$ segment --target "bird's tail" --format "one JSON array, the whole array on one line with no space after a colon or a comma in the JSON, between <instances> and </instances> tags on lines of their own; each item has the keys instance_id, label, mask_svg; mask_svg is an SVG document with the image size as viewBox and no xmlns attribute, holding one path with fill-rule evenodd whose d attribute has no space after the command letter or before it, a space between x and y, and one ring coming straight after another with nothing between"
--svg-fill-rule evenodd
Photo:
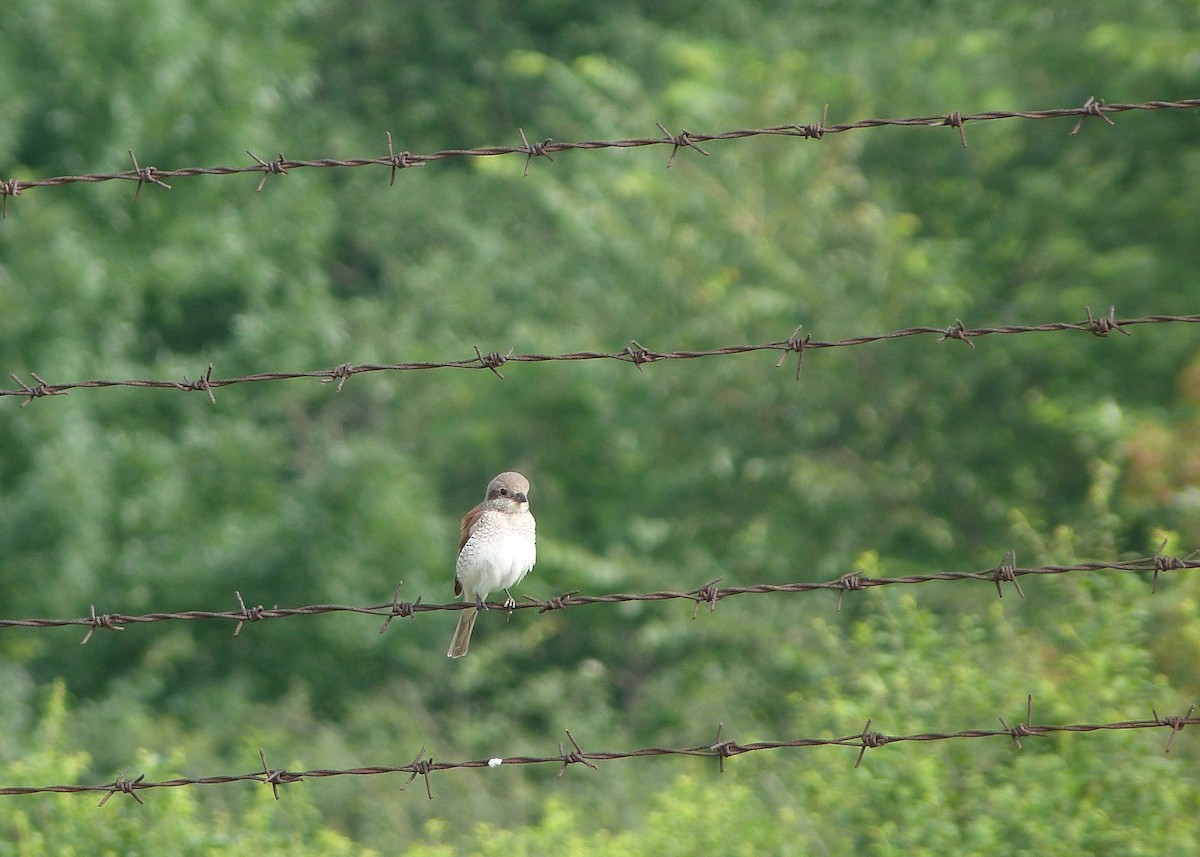
<instances>
[{"instance_id":1,"label":"bird's tail","mask_svg":"<svg viewBox=\"0 0 1200 857\"><path fill-rule=\"evenodd\" d=\"M467 654L471 636L478 613L477 607L469 607L461 611L454 635L447 654L451 658L458 658Z\"/></svg>"}]
</instances>

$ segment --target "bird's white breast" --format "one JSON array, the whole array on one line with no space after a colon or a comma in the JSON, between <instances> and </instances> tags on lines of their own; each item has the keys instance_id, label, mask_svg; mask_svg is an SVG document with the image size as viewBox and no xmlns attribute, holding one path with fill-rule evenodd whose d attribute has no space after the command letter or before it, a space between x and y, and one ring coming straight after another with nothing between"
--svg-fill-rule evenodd
<instances>
[{"instance_id":1,"label":"bird's white breast","mask_svg":"<svg viewBox=\"0 0 1200 857\"><path fill-rule=\"evenodd\" d=\"M456 575L463 587L465 599L487 598L488 593L509 588L519 583L535 564L536 556L535 521L530 513L511 514L489 510L481 516L459 554L456 564Z\"/></svg>"}]
</instances>

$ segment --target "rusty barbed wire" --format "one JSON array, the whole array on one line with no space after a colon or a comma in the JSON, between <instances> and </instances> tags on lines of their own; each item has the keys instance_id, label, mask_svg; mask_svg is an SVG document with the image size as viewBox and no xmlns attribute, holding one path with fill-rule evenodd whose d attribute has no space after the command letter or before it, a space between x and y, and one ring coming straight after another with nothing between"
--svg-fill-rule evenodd
<instances>
[{"instance_id":1,"label":"rusty barbed wire","mask_svg":"<svg viewBox=\"0 0 1200 857\"><path fill-rule=\"evenodd\" d=\"M162 781L147 781L144 774L130 779L127 767L110 783L93 785L0 786L0 796L10 796L55 793L103 793L99 806L103 806L115 794L128 794L141 804L140 791L159 788L255 782L269 785L278 801L279 787L308 779L393 774L409 774L401 790L407 789L418 777L423 777L427 798L433 798L430 774L442 771L522 765L559 765L557 779L572 765L579 764L598 771L597 762L668 756L717 758L719 772L724 772L725 760L746 753L773 750L839 746L858 750L854 768L860 767L867 751L898 743L947 741L1001 737L1012 738L1017 750L1024 749L1020 739L1064 734L1166 728L1171 730L1163 751L1170 754L1176 734L1187 726L1200 724L1193 704L1185 715L1161 716L1152 708L1153 719L1098 723L1036 724L1032 721L1032 696L1027 696L1025 720L1010 728L1003 717L999 717L1001 729L966 729L953 732L929 732L895 735L872 731L873 720L868 720L861 731L834 738L802 738L741 744L723 737L724 724L719 724L714 742L686 747L648 747L624 751L585 751L569 730L565 733L572 749L566 751L560 742L558 754L543 756L512 756L460 761L435 761L423 746L411 764L294 771L269 767L264 750L259 751L262 770L242 774L199 777L180 777Z\"/></svg>"},{"instance_id":2,"label":"rusty barbed wire","mask_svg":"<svg viewBox=\"0 0 1200 857\"><path fill-rule=\"evenodd\" d=\"M1102 571L1151 575L1151 593L1156 591L1160 573L1200 568L1200 560L1192 559L1196 552L1182 558L1163 554L1165 541L1156 553L1147 557L1115 562L1088 562L1069 565L1017 566L1015 552L1009 551L997 567L980 571L947 571L892 577L873 577L854 571L829 581L719 587L721 577L693 590L581 595L576 589L544 600L525 595L522 602L488 601L484 607L506 613L536 609L538 614L589 605L682 600L693 602L693 619L703 604L713 613L719 601L736 596L830 591L838 593L835 609L840 611L845 593L896 585L917 585L937 581L972 581L992 583L1003 598L1003 584L1011 583L1020 598L1025 598L1019 579L1026 576L1049 576ZM75 626L88 628L80 645L88 643L97 629L123 631L127 626L173 621L227 621L236 623L232 636L239 636L245 624L266 620L330 614L360 614L385 619L378 633L383 634L395 618L414 618L419 613L462 610L472 605L463 602L423 603L421 596L415 601L400 600L401 582L389 602L364 606L319 604L291 608L247 606L240 591L235 593L240 608L226 611L196 610L129 615L118 613L97 613L93 604L88 616L73 618L44 618L0 619L0 628L54 628Z\"/></svg>"},{"instance_id":3,"label":"rusty barbed wire","mask_svg":"<svg viewBox=\"0 0 1200 857\"><path fill-rule=\"evenodd\" d=\"M912 127L951 127L958 131L963 148L967 148L965 123L1019 118L1028 120L1079 117L1070 134L1075 136L1088 116L1101 119L1110 126L1114 124L1108 115L1122 112L1191 109L1200 108L1200 99L1109 104L1090 96L1082 106L1028 111L990 111L968 114L960 112L904 118L873 118L827 125L828 105L819 123L789 123L758 128L702 133L683 129L674 135L661 123L656 123L663 137L557 142L551 137L532 142L520 128L521 145L502 145L448 149L422 154L395 150L392 134L386 131L387 155L344 159L326 158L299 160L285 158L281 152L276 159L265 160L250 150L245 151L253 163L236 166L196 167L165 169L141 165L131 148L128 152L133 169L117 172L80 174L28 180L13 178L0 182L0 215L7 218L9 197L17 197L27 189L113 181L135 181L135 203L147 184L169 190L172 186L165 179L223 175L262 174L256 190L262 192L268 177L306 168L349 168L380 165L389 169L389 185L394 185L397 171L444 160L515 155L525 157L524 176L536 157L553 161L552 155L567 151L639 148L657 146L671 146L667 167L672 167L680 149L690 149L707 156L703 143L769 136L781 136L820 140L829 134L889 126Z\"/></svg>"},{"instance_id":4,"label":"rusty barbed wire","mask_svg":"<svg viewBox=\"0 0 1200 857\"><path fill-rule=\"evenodd\" d=\"M1110 306L1107 316L1095 316L1090 307L1086 308L1087 317L1083 321L968 328L958 319L954 325L910 327L882 334L861 335L833 341L814 340L810 334L800 337L801 325L788 338L756 345L733 345L704 350L655 351L634 340L619 352L580 351L558 354L483 352L475 345L475 357L444 361L354 364L347 362L331 368L307 371L263 372L228 378L213 378L213 363L194 381L185 376L182 381L162 379L97 379L58 383L47 382L37 373L29 372L35 383L27 383L14 373L9 375L19 386L15 389L0 389L0 397L12 396L23 397L22 407L39 398L67 394L70 390L122 387L204 392L212 403L216 403L214 389L241 384L312 378L327 384L334 383L339 393L349 378L362 373L443 369L485 369L504 380L500 368L509 363L531 363L605 360L629 363L641 370L644 365L662 361L732 356L765 351L782 352L777 367L792 353L797 353L796 379L800 377L806 352L815 350L866 345L883 341L934 334L939 342L958 339L974 349L974 339L990 335L1069 331L1081 331L1104 337L1114 331L1131 336L1126 328L1137 325L1179 323L1200 324L1200 315L1155 315L1116 320L1114 307Z\"/></svg>"}]
</instances>

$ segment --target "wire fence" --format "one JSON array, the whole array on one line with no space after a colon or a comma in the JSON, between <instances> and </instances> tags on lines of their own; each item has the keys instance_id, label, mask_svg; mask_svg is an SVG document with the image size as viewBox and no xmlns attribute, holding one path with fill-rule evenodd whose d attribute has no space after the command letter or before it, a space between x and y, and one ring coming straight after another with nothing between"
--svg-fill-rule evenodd
<instances>
[{"instance_id":1,"label":"wire fence","mask_svg":"<svg viewBox=\"0 0 1200 857\"><path fill-rule=\"evenodd\" d=\"M872 719L859 731L836 737L807 737L742 744L724 737L720 726L713 741L692 746L639 748L630 750L585 750L569 730L557 753L540 756L501 756L460 761L437 761L422 748L410 764L291 771L270 766L260 749L261 769L241 774L147 780L145 774L130 778L128 767L109 783L0 787L0 796L100 793L100 807L120 793L142 803L141 792L151 789L250 782L270 785L277 800L280 786L311 779L352 776L407 775L403 790L421 777L428 797L433 798L431 775L442 771L522 765L557 766L560 779L573 764L597 769L600 762L668 756L714 758L723 772L726 759L751 752L840 746L857 751L854 767L862 765L866 752L892 744L1007 738L1020 750L1024 739L1105 731L1168 729L1164 752L1170 753L1178 731L1200 723L1193 706L1183 715L1161 716L1152 708L1152 719L1091 723L1035 724L1030 696L1023 721L1011 726L1001 717L1000 728L894 734L872 731ZM1114 125L1109 115L1125 112L1200 108L1200 99L1112 105L1090 97L1082 106L1031 111L960 112L895 119L870 119L827 125L827 110L819 122L707 133L669 131L659 123L659 137L558 142L549 137L532 143L522 129L520 145L441 150L424 154L396 150L389 132L386 155L348 159L291 160L282 155L268 161L247 150L252 164L164 169L142 165L130 149L131 170L0 182L0 214L7 218L9 199L29 189L132 180L136 202L147 184L170 190L169 180L202 176L259 174L258 191L262 191L268 178L301 169L383 166L394 185L399 170L460 158L511 156L523 157L525 176L534 160L570 151L670 146L668 169L683 148L708 156L703 144L768 136L821 140L828 134L886 126L955 128L965 149L967 123L1005 119L1076 118L1072 136L1089 117ZM31 371L32 384L12 374L18 388L0 390L0 396L21 396L23 407L36 399L84 388L129 387L203 392L215 403L214 390L237 384L305 378L333 384L339 392L353 374L449 368L486 369L501 378L505 364L610 359L641 367L658 361L730 356L763 351L780 352L779 367L794 352L798 379L807 351L861 345L921 335L961 341L974 348L974 339L994 334L1077 331L1103 336L1141 324L1200 323L1200 315L1155 315L1118 320L1112 307L1107 315L1074 322L968 328L960 321L949 327L911 327L886 333L823 341L796 331L788 338L756 345L736 345L706 350L654 351L634 341L617 353L585 351L551 355L475 351L474 356L449 361L343 365L314 371L256 373L239 377L214 378L212 363L197 380L131 379L50 383ZM692 602L694 619L705 604L711 613L719 602L732 596L835 591L839 610L845 593L885 586L968 580L993 584L1001 598L1006 582L1022 597L1021 577L1107 572L1148 575L1153 592L1162 573L1200 568L1200 561L1164 555L1161 548L1154 555L1126 561L1018 567L1011 551L996 568L967 572L950 571L894 577L872 577L855 571L829 581L721 587L719 578L693 590L588 596L572 591L542 601L526 595L521 602L494 602L487 606L504 611L536 609L538 614L587 605L679 600ZM382 619L382 634L395 618L414 618L419 612L463 610L462 602L431 604L401 600L399 586L389 602L363 606L320 604L291 608L248 606L239 591L237 610L162 612L133 615L91 612L78 618L0 619L0 628L86 627L83 645L99 630L123 631L129 626L169 621L228 621L237 637L247 622L347 612Z\"/></svg>"},{"instance_id":2,"label":"wire fence","mask_svg":"<svg viewBox=\"0 0 1200 857\"><path fill-rule=\"evenodd\" d=\"M308 779L395 774L409 774L402 791L422 776L428 799L433 798L430 774L449 770L493 768L522 765L559 765L557 777L561 778L571 765L580 764L597 771L597 762L669 756L717 758L720 772L724 772L725 759L751 752L836 746L858 749L854 768L861 766L867 750L905 742L928 742L1010 737L1017 749L1023 749L1022 740L1064 733L1076 734L1108 731L1170 729L1163 753L1170 754L1176 734L1186 726L1200 724L1193 704L1184 715L1161 716L1152 708L1152 719L1100 723L1034 724L1032 718L1032 696L1026 699L1026 719L1011 727L999 716L1001 728L891 735L871 730L873 720L868 720L863 730L840 737L761 741L743 744L722 737L724 723L718 726L714 742L686 747L649 747L621 751L585 751L569 730L566 734L571 750L560 743L557 754L542 756L514 756L483 758L464 761L437 761L422 748L410 764L293 771L268 766L264 750L259 752L262 769L242 774L176 778L160 781L147 781L144 774L130 779L127 767L112 782L95 785L0 786L0 796L64 793L70 794L103 793L99 806L103 806L114 794L126 794L143 804L139 792L151 789L253 782L269 785L278 801L279 787Z\"/></svg>"},{"instance_id":3,"label":"wire fence","mask_svg":"<svg viewBox=\"0 0 1200 857\"><path fill-rule=\"evenodd\" d=\"M796 379L800 378L805 355L814 350L860 346L885 341L925 335L937 335L937 342L958 339L974 349L974 339L991 335L1073 331L1089 332L1102 338L1114 331L1130 336L1128 327L1153 324L1200 324L1200 315L1154 315L1118 320L1111 305L1107 316L1094 316L1090 307L1086 308L1087 318L1082 321L967 328L960 319L954 325L909 327L887 333L862 335L832 341L814 340L810 334L800 337L800 326L786 339L755 345L733 345L704 350L657 351L647 348L635 340L619 352L580 351L558 354L483 353L476 345L474 357L445 361L353 364L349 362L328 369L283 372L272 371L227 378L214 378L212 363L198 379L97 379L57 383L46 382L39 374L30 372L33 382L29 384L16 374L10 375L19 388L0 390L0 397L24 397L22 407L39 398L65 394L72 390L120 387L204 392L215 405L215 389L241 384L311 378L334 384L339 393L350 377L365 373L449 369L485 369L504 379L499 369L507 364L607 360L631 364L640 370L645 365L663 361L735 356L763 351L782 352L776 367L782 366L789 354L797 353Z\"/></svg>"},{"instance_id":4,"label":"wire fence","mask_svg":"<svg viewBox=\"0 0 1200 857\"><path fill-rule=\"evenodd\" d=\"M590 605L681 600L693 602L693 619L704 604L713 612L721 600L742 595L795 594L828 591L837 593L836 609L840 611L845 593L886 586L922 584L937 581L971 581L993 583L999 596L1003 598L1003 584L1011 583L1019 596L1025 598L1019 578L1029 576L1052 576L1104 571L1150 575L1152 592L1156 591L1160 573L1200 568L1200 560L1193 559L1194 554L1181 558L1162 554L1165 542L1153 556L1116 562L1087 562L1070 565L1016 566L1015 552L1010 551L996 568L979 571L949 571L894 577L871 577L854 571L829 581L719 587L720 578L693 590L581 595L575 590L544 600L525 595L522 601L488 602L485 607L502 611L536 610L538 614ZM267 620L331 614L356 614L382 618L381 635L397 617L414 619L418 613L461 610L472 605L463 602L429 603L400 600L401 583L389 602L362 606L322 604L288 608L247 605L240 592L235 593L240 608L226 611L197 610L129 615L118 613L97 613L93 604L87 617L0 619L0 628L36 628L85 627L87 631L80 645L88 643L97 629L123 631L127 626L174 621L225 621L235 623L233 635L238 637L245 624Z\"/></svg>"},{"instance_id":5,"label":"wire fence","mask_svg":"<svg viewBox=\"0 0 1200 857\"><path fill-rule=\"evenodd\" d=\"M133 150L128 150L133 169L117 172L70 175L28 180L13 178L0 182L0 215L7 218L9 197L16 197L28 189L114 181L135 181L135 202L147 184L170 190L169 179L227 175L260 174L257 190L262 192L268 177L306 168L345 168L381 166L390 171L390 185L395 183L397 171L445 160L516 155L525 159L524 172L526 176L535 157L553 161L554 154L570 151L636 148L670 146L667 168L672 166L681 148L709 154L700 144L770 136L820 140L827 135L856 130L894 126L907 127L947 127L957 129L963 148L967 147L965 128L967 123L1011 119L1035 120L1074 117L1078 119L1070 134L1075 135L1088 117L1099 118L1110 126L1114 124L1108 115L1125 112L1194 109L1200 106L1200 99L1110 104L1090 96L1082 106L1028 111L990 111L967 114L960 112L903 118L873 118L827 125L828 106L819 122L806 124L790 123L753 129L738 129L707 134L684 129L674 135L658 122L661 137L559 142L550 137L532 143L520 129L521 145L496 145L473 148L457 148L418 154L407 151L396 152L391 133L387 133L387 155L343 159L327 158L299 160L285 158L281 152L274 160L265 160L247 149L252 163L235 166L164 168L141 166Z\"/></svg>"}]
</instances>

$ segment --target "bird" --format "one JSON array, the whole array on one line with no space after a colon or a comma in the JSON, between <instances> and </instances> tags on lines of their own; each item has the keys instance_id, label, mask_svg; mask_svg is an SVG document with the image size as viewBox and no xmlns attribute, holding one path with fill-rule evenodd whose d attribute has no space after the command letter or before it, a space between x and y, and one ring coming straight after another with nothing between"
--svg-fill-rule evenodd
<instances>
[{"instance_id":1,"label":"bird","mask_svg":"<svg viewBox=\"0 0 1200 857\"><path fill-rule=\"evenodd\" d=\"M479 610L485 607L484 601L491 591L503 590L507 597L505 603L510 608L516 604L508 590L520 582L534 566L536 558L536 540L535 521L528 504L529 482L521 473L506 470L489 481L484 500L465 515L460 524L460 539L455 571L454 593L473 605L462 610L447 655L456 659L467 654L472 632Z\"/></svg>"}]
</instances>

